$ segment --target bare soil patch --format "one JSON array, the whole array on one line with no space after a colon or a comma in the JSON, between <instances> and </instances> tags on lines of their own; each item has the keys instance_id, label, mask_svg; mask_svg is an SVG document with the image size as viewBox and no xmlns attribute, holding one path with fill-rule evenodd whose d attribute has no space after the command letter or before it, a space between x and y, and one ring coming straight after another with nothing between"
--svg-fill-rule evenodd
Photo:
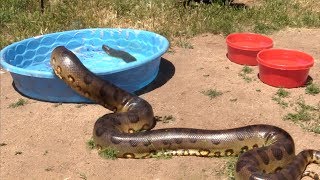
<instances>
[{"instance_id":1,"label":"bare soil patch","mask_svg":"<svg viewBox=\"0 0 320 180\"><path fill-rule=\"evenodd\" d=\"M0 131L0 179L160 179L228 179L224 173L226 158L175 157L165 160L161 159L131 160L126 159L108 160L101 158L95 150L89 151L86 147L86 143L91 137L93 125L96 119L109 111L98 105L56 104L28 99L28 104L14 108L7 107L21 98L27 99L15 91L12 86L12 79L9 73L5 72L0 75L1 80ZM320 149L320 135L306 131L289 121L283 121L282 117L288 113L290 109L284 109L271 99L278 89L262 83L257 76L258 68L253 66L254 72L249 76L255 79L251 82L247 83L238 75L243 66L232 63L226 57L226 49L225 38L219 35L205 34L189 40L194 49L186 49L173 47L173 52L165 54L161 71L164 75L169 70L173 77L164 78L166 82L157 88L149 89L140 95L153 106L156 116L165 116L172 115L176 120L169 123L158 123L156 128L179 127L187 127L207 129L223 129L261 123L278 126L288 131L295 140L297 152L307 148ZM311 54L315 59L315 64L309 73L315 83L320 84L320 29L288 29L271 35L277 48L287 48L300 50ZM291 94L287 101L293 102L301 96L307 104L314 105L320 102L320 95L313 96L305 94L305 88L288 89ZM200 92L209 89L215 89L224 93L220 96L211 99ZM319 166L313 165L307 169L319 172Z\"/></svg>"}]
</instances>

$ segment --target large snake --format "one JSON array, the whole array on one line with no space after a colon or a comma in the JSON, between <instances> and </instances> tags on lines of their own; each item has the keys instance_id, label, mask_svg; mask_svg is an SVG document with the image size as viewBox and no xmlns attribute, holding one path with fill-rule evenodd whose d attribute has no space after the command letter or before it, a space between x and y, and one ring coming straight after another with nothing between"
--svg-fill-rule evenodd
<instances>
[{"instance_id":1,"label":"large snake","mask_svg":"<svg viewBox=\"0 0 320 180\"><path fill-rule=\"evenodd\" d=\"M240 156L236 164L235 173L236 179L282 180L287 179L293 180L300 179L305 175L310 175L310 173L304 171L309 163L320 163L320 150L305 150L296 155L293 138L286 131L278 127L267 125L251 125L232 129L218 130L208 130L185 128L174 128L151 130L156 123L151 105L143 99L133 94L127 92L108 82L101 79L91 72L85 67L74 53L62 46L54 48L51 57L51 64L56 75L77 92L86 97L112 111L114 113L107 114L99 118L94 125L93 134L93 138L96 145L102 148L111 148L117 150L117 157L122 158L148 158L160 154L184 156L190 156L188 155L206 157L210 156L214 157L229 156ZM319 179L318 175L314 174L313 179Z\"/></svg>"}]
</instances>

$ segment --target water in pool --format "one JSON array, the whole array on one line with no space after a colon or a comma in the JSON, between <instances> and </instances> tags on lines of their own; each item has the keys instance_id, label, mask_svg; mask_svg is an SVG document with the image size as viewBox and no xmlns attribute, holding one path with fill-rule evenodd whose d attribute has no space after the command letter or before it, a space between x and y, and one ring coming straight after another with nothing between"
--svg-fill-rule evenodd
<instances>
[{"instance_id":1,"label":"water in pool","mask_svg":"<svg viewBox=\"0 0 320 180\"><path fill-rule=\"evenodd\" d=\"M123 60L109 55L104 51L100 48L95 48L81 47L79 48L71 50L76 54L76 55L88 69L94 72L105 72L112 71L116 69L120 69L123 67L128 65L129 63L127 63ZM44 71L52 71L52 70L49 57L44 60L45 61L28 64L23 65L23 68L31 70ZM128 51L126 51L136 58L138 60L135 62L130 62L130 65L139 61L140 60L145 59L145 57L141 54L136 53Z\"/></svg>"}]
</instances>

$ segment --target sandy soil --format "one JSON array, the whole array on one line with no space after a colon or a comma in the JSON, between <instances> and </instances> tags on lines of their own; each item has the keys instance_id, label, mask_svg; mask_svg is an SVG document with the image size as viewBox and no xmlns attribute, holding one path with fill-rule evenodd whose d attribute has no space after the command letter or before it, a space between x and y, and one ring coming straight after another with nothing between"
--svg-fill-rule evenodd
<instances>
[{"instance_id":1,"label":"sandy soil","mask_svg":"<svg viewBox=\"0 0 320 180\"><path fill-rule=\"evenodd\" d=\"M76 104L64 104L60 105L28 99L28 104L15 108L7 108L11 104L21 98L27 99L15 91L12 86L12 79L9 72L1 73L1 109L0 149L1 153L0 179L127 179L228 179L224 172L227 159L219 158L175 157L168 159L129 160L125 159L107 160L99 157L96 150L91 151L86 148L86 141L91 138L93 125L96 119L109 111L97 105L90 105L80 106ZM283 121L282 117L290 110L282 108L271 99L278 89L262 83L257 77L258 67L253 67L255 73L248 75L256 80L247 84L238 74L243 67L231 62L226 58L226 48L224 36L207 34L193 38L190 42L194 48L188 49L173 47L174 52L164 54L162 62L158 82L154 86L138 93L153 106L155 114L159 116L172 115L176 120L166 124L159 122L155 128L180 127L188 127L210 129L222 129L260 123L275 125L287 130L294 137L297 152L307 148L320 149L320 136L311 132L307 132L291 122ZM320 84L320 29L289 29L271 35L277 48L289 48L304 51L314 56L315 64L309 73L315 83ZM320 95L313 96L305 94L305 88L288 89L291 94L288 100L293 102L301 95L308 104L314 105L320 102ZM211 99L200 92L209 89L216 89L225 93L215 99ZM308 168L319 172L319 166L313 165Z\"/></svg>"}]
</instances>

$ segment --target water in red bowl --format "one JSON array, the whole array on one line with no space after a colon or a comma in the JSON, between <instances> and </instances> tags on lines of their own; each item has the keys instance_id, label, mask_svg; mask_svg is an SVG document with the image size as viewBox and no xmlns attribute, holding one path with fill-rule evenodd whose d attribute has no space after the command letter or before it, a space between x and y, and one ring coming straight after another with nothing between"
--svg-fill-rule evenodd
<instances>
[{"instance_id":1,"label":"water in red bowl","mask_svg":"<svg viewBox=\"0 0 320 180\"><path fill-rule=\"evenodd\" d=\"M256 58L257 55L261 50L271 48L273 47L273 40L269 37L258 34L252 33L232 33L234 34L229 34L226 39L227 46L228 52L227 57L233 62L243 65L255 66L258 65Z\"/></svg>"},{"instance_id":2,"label":"water in red bowl","mask_svg":"<svg viewBox=\"0 0 320 180\"><path fill-rule=\"evenodd\" d=\"M289 88L293 88L297 87L304 86L307 80L310 68L314 65L314 61L313 57L303 52L298 51L294 50L284 49L267 49L259 52L257 56L257 61L259 64L259 77L261 81L271 86L278 87Z\"/></svg>"}]
</instances>

